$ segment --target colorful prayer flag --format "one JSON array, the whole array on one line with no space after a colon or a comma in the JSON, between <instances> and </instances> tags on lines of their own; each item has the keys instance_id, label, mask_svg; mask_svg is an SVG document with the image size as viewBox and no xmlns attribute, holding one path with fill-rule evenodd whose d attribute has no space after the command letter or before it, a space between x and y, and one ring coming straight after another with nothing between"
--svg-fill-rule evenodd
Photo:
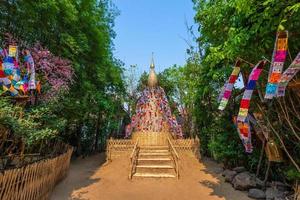
<instances>
[{"instance_id":1,"label":"colorful prayer flag","mask_svg":"<svg viewBox=\"0 0 300 200\"><path fill-rule=\"evenodd\" d=\"M9 45L9 57L12 57L16 58L17 56L17 46L13 45Z\"/></svg>"},{"instance_id":2,"label":"colorful prayer flag","mask_svg":"<svg viewBox=\"0 0 300 200\"><path fill-rule=\"evenodd\" d=\"M248 116L245 121L245 122L238 121L234 122L236 123L237 130L240 138L241 139L244 146L246 152L248 153L252 153L253 149L252 143L251 140L251 130L249 121Z\"/></svg>"},{"instance_id":3,"label":"colorful prayer flag","mask_svg":"<svg viewBox=\"0 0 300 200\"><path fill-rule=\"evenodd\" d=\"M25 57L25 61L28 65L29 66L30 78L28 85L28 89L30 90L32 89L36 89L35 73L35 67L33 59L30 53L28 53Z\"/></svg>"},{"instance_id":4,"label":"colorful prayer flag","mask_svg":"<svg viewBox=\"0 0 300 200\"><path fill-rule=\"evenodd\" d=\"M291 64L284 72L281 77L279 81L278 87L278 91L277 96L280 97L285 95L285 91L287 86L290 81L297 73L300 69L300 51L294 60Z\"/></svg>"},{"instance_id":5,"label":"colorful prayer flag","mask_svg":"<svg viewBox=\"0 0 300 200\"><path fill-rule=\"evenodd\" d=\"M287 52L288 42L288 33L289 32L286 31L282 32L278 32L276 36L276 40L274 49L273 54L272 61L269 72L268 81L266 88L266 93L264 98L267 99L271 99L275 96L276 96L278 88L278 84L281 76L282 71L286 56Z\"/></svg>"},{"instance_id":6,"label":"colorful prayer flag","mask_svg":"<svg viewBox=\"0 0 300 200\"><path fill-rule=\"evenodd\" d=\"M258 79L264 66L265 66L266 62L265 60L262 60L255 66L250 75L249 78L245 91L242 98L239 112L238 116L237 121L244 122L245 122L246 119L248 114L248 110L250 106L250 102L252 95L254 88L255 90L256 82Z\"/></svg>"},{"instance_id":7,"label":"colorful prayer flag","mask_svg":"<svg viewBox=\"0 0 300 200\"><path fill-rule=\"evenodd\" d=\"M222 89L222 96L220 104L218 108L220 110L224 110L230 98L232 91L234 85L238 77L238 75L240 71L240 67L241 61L239 60L237 60L234 68L230 76L228 81L224 86L225 90L223 91Z\"/></svg>"}]
</instances>

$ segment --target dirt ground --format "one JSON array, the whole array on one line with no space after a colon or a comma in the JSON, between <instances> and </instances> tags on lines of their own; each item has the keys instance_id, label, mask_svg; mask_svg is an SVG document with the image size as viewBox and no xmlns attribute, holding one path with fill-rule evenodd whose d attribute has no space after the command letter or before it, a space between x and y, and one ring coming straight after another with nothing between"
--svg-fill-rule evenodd
<instances>
[{"instance_id":1,"label":"dirt ground","mask_svg":"<svg viewBox=\"0 0 300 200\"><path fill-rule=\"evenodd\" d=\"M120 158L107 165L103 165L105 158L103 154L99 154L83 159L78 159L72 162L69 173L67 178L57 185L52 195L51 200L222 200L250 200L244 192L236 191L228 183L224 183L224 178L220 175L221 169L220 165L208 159L203 159L200 163L194 158L189 155L181 155L180 179L163 179L141 178L130 180L128 179L129 165L129 159L125 157Z\"/></svg>"}]
</instances>

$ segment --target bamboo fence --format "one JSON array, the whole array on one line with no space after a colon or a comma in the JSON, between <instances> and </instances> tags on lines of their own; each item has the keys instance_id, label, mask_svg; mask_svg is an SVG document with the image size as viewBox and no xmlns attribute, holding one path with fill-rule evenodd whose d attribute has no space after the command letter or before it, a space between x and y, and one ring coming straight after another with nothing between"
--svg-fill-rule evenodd
<instances>
[{"instance_id":1,"label":"bamboo fence","mask_svg":"<svg viewBox=\"0 0 300 200\"><path fill-rule=\"evenodd\" d=\"M196 139L172 139L171 141L175 148L178 152L192 152L196 157L196 158L200 159L201 158L200 151L200 141L198 137L194 138Z\"/></svg>"},{"instance_id":2,"label":"bamboo fence","mask_svg":"<svg viewBox=\"0 0 300 200\"><path fill-rule=\"evenodd\" d=\"M142 146L147 146L166 145L164 146L168 145L167 138L172 136L171 135L169 132L136 132L132 134L132 139L135 141L139 140L139 145Z\"/></svg>"},{"instance_id":3,"label":"bamboo fence","mask_svg":"<svg viewBox=\"0 0 300 200\"><path fill-rule=\"evenodd\" d=\"M42 160L22 167L3 171L2 174L0 171L0 199L7 200L43 200L49 199L51 193L55 185L64 178L67 174L73 149L70 147L66 152L54 158Z\"/></svg>"},{"instance_id":4,"label":"bamboo fence","mask_svg":"<svg viewBox=\"0 0 300 200\"><path fill-rule=\"evenodd\" d=\"M112 139L107 140L107 147L106 149L107 161L111 161L114 158L120 156L125 154L123 153L129 153L133 150L135 142L139 140L139 146L168 146L168 138L170 138L173 145L178 152L191 152L199 159L201 158L199 150L200 146L200 141L198 137L194 139L176 139L168 132L136 132L132 134L132 139Z\"/></svg>"},{"instance_id":5,"label":"bamboo fence","mask_svg":"<svg viewBox=\"0 0 300 200\"><path fill-rule=\"evenodd\" d=\"M107 161L111 161L114 158L119 156L130 152L134 147L134 141L129 139L112 139L112 138L108 140L107 141L106 153Z\"/></svg>"}]
</instances>

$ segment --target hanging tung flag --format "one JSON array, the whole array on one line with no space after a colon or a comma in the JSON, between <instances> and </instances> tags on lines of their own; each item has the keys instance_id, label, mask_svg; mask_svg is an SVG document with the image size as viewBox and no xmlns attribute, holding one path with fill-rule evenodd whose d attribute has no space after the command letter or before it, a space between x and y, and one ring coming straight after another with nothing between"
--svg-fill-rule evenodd
<instances>
[{"instance_id":1,"label":"hanging tung flag","mask_svg":"<svg viewBox=\"0 0 300 200\"><path fill-rule=\"evenodd\" d=\"M18 95L18 91L15 89L13 85L11 85L9 89L10 92L12 96L14 96Z\"/></svg>"},{"instance_id":2,"label":"hanging tung flag","mask_svg":"<svg viewBox=\"0 0 300 200\"><path fill-rule=\"evenodd\" d=\"M225 89L222 89L220 96L222 95L220 104L218 108L220 110L224 110L229 100L235 83L238 77L240 71L240 67L241 61L239 60L237 60L234 68L230 76L228 81L225 83L224 88Z\"/></svg>"},{"instance_id":3,"label":"hanging tung flag","mask_svg":"<svg viewBox=\"0 0 300 200\"><path fill-rule=\"evenodd\" d=\"M40 93L41 95L41 85L40 81L37 81L36 88L36 89L39 95Z\"/></svg>"},{"instance_id":4,"label":"hanging tung flag","mask_svg":"<svg viewBox=\"0 0 300 200\"><path fill-rule=\"evenodd\" d=\"M5 52L0 46L0 55L2 58L5 57Z\"/></svg>"},{"instance_id":5,"label":"hanging tung flag","mask_svg":"<svg viewBox=\"0 0 300 200\"><path fill-rule=\"evenodd\" d=\"M291 64L284 72L279 81L278 87L278 91L277 96L280 97L285 95L285 91L287 86L290 81L297 73L300 69L300 51L294 60Z\"/></svg>"},{"instance_id":6,"label":"hanging tung flag","mask_svg":"<svg viewBox=\"0 0 300 200\"><path fill-rule=\"evenodd\" d=\"M35 71L35 66L33 58L28 50L26 57L25 55L25 61L28 66L30 75L30 78L28 84L28 88L29 90L36 89Z\"/></svg>"},{"instance_id":7,"label":"hanging tung flag","mask_svg":"<svg viewBox=\"0 0 300 200\"><path fill-rule=\"evenodd\" d=\"M277 33L275 45L273 53L272 61L269 72L267 87L266 88L265 99L272 99L277 94L279 79L280 81L282 71L286 56L287 52L288 44L288 33L289 32L285 31L283 32L279 32Z\"/></svg>"},{"instance_id":8,"label":"hanging tung flag","mask_svg":"<svg viewBox=\"0 0 300 200\"><path fill-rule=\"evenodd\" d=\"M237 121L237 130L239 134L240 139L241 139L247 153L252 153L253 149L253 147L251 141L251 133L250 124L248 118L246 118L245 122L243 122Z\"/></svg>"},{"instance_id":9,"label":"hanging tung flag","mask_svg":"<svg viewBox=\"0 0 300 200\"><path fill-rule=\"evenodd\" d=\"M0 78L5 78L6 76L4 72L4 68L2 63L0 59Z\"/></svg>"},{"instance_id":10,"label":"hanging tung flag","mask_svg":"<svg viewBox=\"0 0 300 200\"><path fill-rule=\"evenodd\" d=\"M17 56L17 46L13 45L9 45L9 57L12 57L16 58Z\"/></svg>"},{"instance_id":11,"label":"hanging tung flag","mask_svg":"<svg viewBox=\"0 0 300 200\"><path fill-rule=\"evenodd\" d=\"M220 93L218 97L218 102L221 102L222 99L225 91L226 90L226 86L228 83L228 81L226 81L220 92Z\"/></svg>"},{"instance_id":12,"label":"hanging tung flag","mask_svg":"<svg viewBox=\"0 0 300 200\"><path fill-rule=\"evenodd\" d=\"M245 122L246 118L248 114L248 110L250 106L250 102L252 95L254 88L255 90L256 83L261 73L264 66L265 66L266 62L265 60L262 60L255 66L251 73L245 90L241 101L240 108L237 120L243 122Z\"/></svg>"}]
</instances>

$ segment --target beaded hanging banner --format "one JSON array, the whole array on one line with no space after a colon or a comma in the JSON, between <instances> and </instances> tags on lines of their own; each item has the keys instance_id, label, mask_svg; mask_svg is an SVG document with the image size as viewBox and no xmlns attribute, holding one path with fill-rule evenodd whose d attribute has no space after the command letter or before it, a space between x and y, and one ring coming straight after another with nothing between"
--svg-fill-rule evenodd
<instances>
[{"instance_id":1,"label":"beaded hanging banner","mask_svg":"<svg viewBox=\"0 0 300 200\"><path fill-rule=\"evenodd\" d=\"M250 106L250 102L252 95L254 89L256 85L256 81L257 81L261 73L264 66L265 66L266 62L265 60L262 60L255 66L251 73L245 90L240 104L240 108L237 120L241 122L245 122L246 118L248 114L248 110Z\"/></svg>"},{"instance_id":2,"label":"beaded hanging banner","mask_svg":"<svg viewBox=\"0 0 300 200\"><path fill-rule=\"evenodd\" d=\"M224 110L228 102L230 97L235 83L238 77L240 70L240 64L241 64L240 60L237 60L234 68L230 76L229 80L225 83L224 88L221 93L222 96L220 104L218 108L220 110Z\"/></svg>"},{"instance_id":3,"label":"beaded hanging banner","mask_svg":"<svg viewBox=\"0 0 300 200\"><path fill-rule=\"evenodd\" d=\"M288 43L288 33L289 32L286 31L282 32L278 32L276 38L275 47L274 49L272 61L269 72L267 87L266 88L265 99L272 99L277 93L279 80L280 80L284 63L286 58Z\"/></svg>"},{"instance_id":4,"label":"beaded hanging banner","mask_svg":"<svg viewBox=\"0 0 300 200\"><path fill-rule=\"evenodd\" d=\"M289 67L285 70L280 79L278 86L278 91L277 96L280 97L285 95L285 91L287 86L290 81L297 73L300 69L300 51L294 60Z\"/></svg>"}]
</instances>

